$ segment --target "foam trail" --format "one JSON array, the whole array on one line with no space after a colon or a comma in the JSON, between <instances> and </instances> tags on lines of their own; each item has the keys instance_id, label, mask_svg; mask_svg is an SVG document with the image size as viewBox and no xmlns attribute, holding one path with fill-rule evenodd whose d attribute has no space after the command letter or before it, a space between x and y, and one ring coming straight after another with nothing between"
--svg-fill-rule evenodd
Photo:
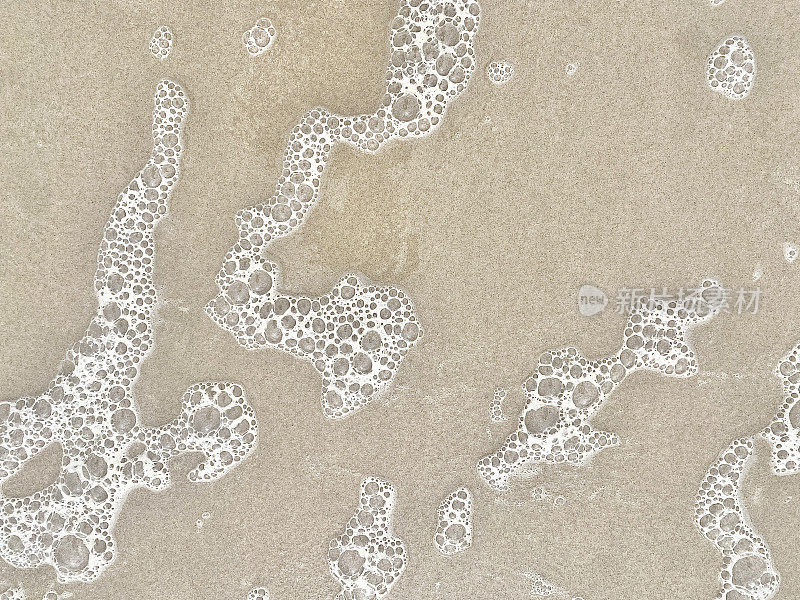
<instances>
[{"instance_id":1,"label":"foam trail","mask_svg":"<svg viewBox=\"0 0 800 600\"><path fill-rule=\"evenodd\" d=\"M283 293L279 266L261 255L273 240L296 232L318 200L322 178L331 150L344 143L370 155L391 141L417 138L430 134L440 126L450 103L463 92L475 68L474 39L480 22L480 5L474 0L431 1L403 0L391 27L389 68L386 77L387 86L375 113L343 117L319 107L308 112L293 129L286 148L283 169L273 196L265 202L242 210L235 216L240 238L228 253L216 278L220 293L206 307L207 314L246 348L278 348L312 363L322 376L322 409L327 418L347 417L382 393L390 385L404 357L423 335L411 299L397 287L373 285L357 274L344 275L330 293L315 298Z\"/></svg>"},{"instance_id":2,"label":"foam trail","mask_svg":"<svg viewBox=\"0 0 800 600\"><path fill-rule=\"evenodd\" d=\"M621 349L610 357L594 360L587 359L574 347L544 353L540 358L536 373L527 379L522 386L527 402L516 428L497 451L481 459L477 464L478 473L491 488L498 490L507 489L510 478L532 463L568 463L578 465L586 461L602 449L617 445L619 441L615 434L596 430L590 425L590 418L619 384L632 373L638 370L654 371L670 377L689 377L697 372L697 362L688 338L692 328L713 318L721 309L726 293L717 281L705 280L695 292L680 301L655 300L651 302L646 298L635 307L628 319Z\"/></svg>"},{"instance_id":3,"label":"foam trail","mask_svg":"<svg viewBox=\"0 0 800 600\"><path fill-rule=\"evenodd\" d=\"M769 443L771 447L771 470L778 475L792 475L800 472L800 342L788 354L783 357L777 366L775 372L782 382L783 398L770 425L760 433Z\"/></svg>"},{"instance_id":4,"label":"foam trail","mask_svg":"<svg viewBox=\"0 0 800 600\"><path fill-rule=\"evenodd\" d=\"M723 565L719 575L722 588L717 598L721 600L769 600L777 591L781 580L772 561L769 550L764 541L754 530L741 500L741 487L754 446L752 438L744 437L731 443L712 464L702 482L695 501L695 523L705 537L714 543L723 555Z\"/></svg>"},{"instance_id":5,"label":"foam trail","mask_svg":"<svg viewBox=\"0 0 800 600\"><path fill-rule=\"evenodd\" d=\"M407 553L404 541L392 534L392 515L396 502L396 488L385 480L372 476L364 479L361 485L358 509L346 526L345 531L331 541L327 555L330 571L342 587L341 592L336 596L336 600L380 600L385 597L405 570Z\"/></svg>"},{"instance_id":6,"label":"foam trail","mask_svg":"<svg viewBox=\"0 0 800 600\"><path fill-rule=\"evenodd\" d=\"M84 336L68 352L62 368L42 395L0 403L0 484L51 444L60 444L64 458L57 482L30 496L15 498L0 495L0 556L13 567L24 568L53 565L59 582L92 581L115 559L114 524L128 493L135 488L165 489L170 483L168 459L185 452L201 452L205 459L188 473L189 481L212 481L224 475L252 452L257 442L257 422L240 386L222 381L193 384L183 395L181 414L167 426L149 427L140 424L132 389L153 343L153 326L157 297L153 280L154 228L167 212L167 202L178 178L182 149L182 130L189 104L181 86L164 79L155 88L153 119L153 151L146 165L120 194L104 229L94 281L99 306Z\"/></svg>"}]
</instances>

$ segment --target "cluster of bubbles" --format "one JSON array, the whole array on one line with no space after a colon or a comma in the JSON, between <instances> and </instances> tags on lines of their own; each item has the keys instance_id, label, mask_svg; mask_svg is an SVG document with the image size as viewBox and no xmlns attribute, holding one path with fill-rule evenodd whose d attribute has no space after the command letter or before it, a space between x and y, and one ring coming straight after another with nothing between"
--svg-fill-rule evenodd
<instances>
[{"instance_id":1,"label":"cluster of bubbles","mask_svg":"<svg viewBox=\"0 0 800 600\"><path fill-rule=\"evenodd\" d=\"M370 286L356 275L345 275L329 294L316 298L283 295L278 290L278 272L276 264L258 257L256 262L243 257L228 269L239 276L247 275L246 283L234 280L228 287L226 297L212 300L207 311L214 321L235 335L239 343L248 348L274 347L308 360L322 376L322 405L325 416L335 418L345 417L379 395L391 381L403 358L422 333L410 300L399 288Z\"/></svg>"},{"instance_id":2,"label":"cluster of bubbles","mask_svg":"<svg viewBox=\"0 0 800 600\"><path fill-rule=\"evenodd\" d=\"M260 55L270 49L275 40L277 32L269 18L259 18L251 28L244 32L243 37L243 43L249 55L254 57Z\"/></svg>"},{"instance_id":3,"label":"cluster of bubbles","mask_svg":"<svg viewBox=\"0 0 800 600\"><path fill-rule=\"evenodd\" d=\"M748 522L741 502L740 491L746 464L754 450L752 438L743 438L734 441L710 467L698 493L696 505L696 522L702 533L714 542L723 554L723 566L720 576L723 588L719 598L723 600L766 600L776 593L780 584L780 578L771 560L768 547ZM800 473L800 342L777 363L775 373L782 381L782 400L770 424L758 433L770 444L770 464L772 472L777 475L792 475ZM787 242L783 247L785 259L791 263L797 258L798 248Z\"/></svg>"},{"instance_id":4,"label":"cluster of bubbles","mask_svg":"<svg viewBox=\"0 0 800 600\"><path fill-rule=\"evenodd\" d=\"M173 42L173 35L168 26L161 26L154 32L149 45L149 50L153 57L160 60L167 58L171 51Z\"/></svg>"},{"instance_id":5,"label":"cluster of bubbles","mask_svg":"<svg viewBox=\"0 0 800 600\"><path fill-rule=\"evenodd\" d=\"M210 382L194 384L183 394L181 415L163 427L146 427L140 423L132 391L141 367L153 344L153 325L157 303L153 272L155 226L167 212L167 201L178 177L182 145L181 132L189 103L181 87L165 79L158 84L154 97L152 154L145 167L120 194L104 230L94 282L99 306L83 338L69 350L60 372L41 395L0 403L0 484L53 443L62 448L62 468L55 482L34 494L19 498L0 495L0 557L16 568L32 568L47 564L54 566L59 582L93 581L115 556L114 523L128 493L138 487L162 490L170 484L169 459L183 452L201 452L205 459L189 473L189 481L211 481L224 475L256 448L257 424L240 385Z\"/></svg>"},{"instance_id":6,"label":"cluster of bubbles","mask_svg":"<svg viewBox=\"0 0 800 600\"><path fill-rule=\"evenodd\" d=\"M491 61L487 68L487 76L492 83L498 85L504 84L512 78L514 73L514 69L513 65L506 61Z\"/></svg>"},{"instance_id":7,"label":"cluster of bubbles","mask_svg":"<svg viewBox=\"0 0 800 600\"><path fill-rule=\"evenodd\" d=\"M534 598L552 598L555 600L584 600L581 596L574 596L567 591L551 583L538 573L534 572L527 572L523 574L531 581L530 596Z\"/></svg>"},{"instance_id":8,"label":"cluster of bubbles","mask_svg":"<svg viewBox=\"0 0 800 600\"><path fill-rule=\"evenodd\" d=\"M493 393L490 403L490 421L493 423L498 423L506 420L503 410L503 403L507 397L508 391L503 388L496 388Z\"/></svg>"},{"instance_id":9,"label":"cluster of bubbles","mask_svg":"<svg viewBox=\"0 0 800 600\"><path fill-rule=\"evenodd\" d=\"M211 512L203 512L200 518L197 519L195 523L197 532L200 532L205 525L205 522L211 518Z\"/></svg>"},{"instance_id":10,"label":"cluster of bubbles","mask_svg":"<svg viewBox=\"0 0 800 600\"><path fill-rule=\"evenodd\" d=\"M790 475L800 473L800 342L778 363L775 373L782 380L783 399L771 423L761 433L771 446L771 467L773 472L778 475Z\"/></svg>"},{"instance_id":11,"label":"cluster of bubbles","mask_svg":"<svg viewBox=\"0 0 800 600\"><path fill-rule=\"evenodd\" d=\"M311 361L323 375L322 403L327 417L343 417L367 403L392 380L406 354L422 334L410 299L399 288L374 286L355 275L347 275L338 282L332 292L317 299L281 294L279 266L261 255L272 240L294 233L319 199L321 180L330 152L337 143L344 143L371 154L390 140L419 137L430 133L440 126L449 102L462 93L475 68L474 39L478 29L480 10L476 0L403 0L391 28L391 53L386 77L387 87L374 114L340 116L318 107L306 114L291 132L275 194L268 201L240 211L236 217L240 238L227 254L216 280L220 293L204 309L217 324L234 335L239 344L249 348L276 347Z\"/></svg>"},{"instance_id":12,"label":"cluster of bubbles","mask_svg":"<svg viewBox=\"0 0 800 600\"><path fill-rule=\"evenodd\" d=\"M392 534L392 515L396 501L396 489L391 483L371 475L362 481L358 508L342 534L331 540L327 554L330 571L342 587L341 592L336 596L336 600L379 600L385 597L405 570L406 562L406 549L402 540Z\"/></svg>"},{"instance_id":13,"label":"cluster of bubbles","mask_svg":"<svg viewBox=\"0 0 800 600\"><path fill-rule=\"evenodd\" d=\"M789 263L793 263L797 258L800 251L796 245L786 241L783 245L783 252L785 260Z\"/></svg>"},{"instance_id":14,"label":"cluster of bubbles","mask_svg":"<svg viewBox=\"0 0 800 600\"><path fill-rule=\"evenodd\" d=\"M19 587L13 587L0 594L0 600L26 600L27 595L23 588ZM67 600L72 597L72 592L65 592L61 595L53 590L48 590L41 599L44 600Z\"/></svg>"},{"instance_id":15,"label":"cluster of bubbles","mask_svg":"<svg viewBox=\"0 0 800 600\"><path fill-rule=\"evenodd\" d=\"M724 95L730 99L740 99L746 97L750 92L753 86L756 69L754 53L743 36L733 35L719 43L711 53L707 60L706 74L709 87L713 90Z\"/></svg>"},{"instance_id":16,"label":"cluster of bubbles","mask_svg":"<svg viewBox=\"0 0 800 600\"><path fill-rule=\"evenodd\" d=\"M530 595L536 597L548 597L553 595L560 590L541 575L537 573L530 573L526 575L531 581Z\"/></svg>"},{"instance_id":17,"label":"cluster of bubbles","mask_svg":"<svg viewBox=\"0 0 800 600\"><path fill-rule=\"evenodd\" d=\"M477 464L478 473L492 489L501 490L507 488L510 478L532 463L581 464L601 450L619 443L618 435L593 429L589 421L608 396L628 375L637 370L647 370L673 377L689 377L697 372L697 361L688 341L688 334L693 326L707 321L719 312L724 302L725 290L715 280L704 280L696 291L681 300L643 298L633 309L627 320L621 349L610 357L594 360L586 359L576 348L567 348L544 353L540 358L536 372L523 383L526 405L515 430L497 451L481 459Z\"/></svg>"},{"instance_id":18,"label":"cluster of bubbles","mask_svg":"<svg viewBox=\"0 0 800 600\"><path fill-rule=\"evenodd\" d=\"M530 495L531 499L536 502L552 502L553 505L557 507L563 506L566 502L566 498L560 494L555 494L548 492L543 486L536 486L531 490Z\"/></svg>"},{"instance_id":19,"label":"cluster of bubbles","mask_svg":"<svg viewBox=\"0 0 800 600\"><path fill-rule=\"evenodd\" d=\"M452 555L465 550L471 546L473 535L472 514L473 504L472 495L466 487L460 487L444 498L437 510L437 523L434 535L434 542L441 554Z\"/></svg>"},{"instance_id":20,"label":"cluster of bubbles","mask_svg":"<svg viewBox=\"0 0 800 600\"><path fill-rule=\"evenodd\" d=\"M702 482L695 501L695 523L705 537L714 543L723 555L723 563L719 577L723 587L717 598L721 600L767 600L777 591L780 579L771 559L769 550L763 540L753 529L748 521L746 513L741 503L741 486L754 446L752 438L744 437L731 443L712 464Z\"/></svg>"},{"instance_id":21,"label":"cluster of bubbles","mask_svg":"<svg viewBox=\"0 0 800 600\"><path fill-rule=\"evenodd\" d=\"M270 596L268 590L263 587L258 587L250 590L247 597L247 600L269 600Z\"/></svg>"}]
</instances>

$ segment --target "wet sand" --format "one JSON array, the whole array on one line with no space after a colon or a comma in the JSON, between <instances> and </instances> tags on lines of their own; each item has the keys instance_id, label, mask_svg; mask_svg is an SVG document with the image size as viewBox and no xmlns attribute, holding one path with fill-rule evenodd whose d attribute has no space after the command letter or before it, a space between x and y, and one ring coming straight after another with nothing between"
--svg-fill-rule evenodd
<instances>
[{"instance_id":1,"label":"wet sand","mask_svg":"<svg viewBox=\"0 0 800 600\"><path fill-rule=\"evenodd\" d=\"M733 438L754 433L769 422L781 397L773 366L800 337L798 265L784 262L782 242L798 240L798 126L800 19L792 4L729 0L721 6L617 2L547 4L485 1L477 44L478 72L434 136L385 148L376 157L338 148L327 169L320 202L299 233L270 246L291 291L322 294L347 270L404 288L413 299L426 335L404 361L390 394L343 422L325 421L319 406L319 377L311 365L278 351L247 352L203 314L221 258L235 238L234 212L272 194L289 129L315 104L346 114L372 111L383 88L388 30L396 2L237 3L185 3L180 9L156 3L60 4L43 8L13 1L0 19L0 72L6 85L0 98L0 381L5 401L44 389L69 345L80 338L97 306L91 283L102 229L117 195L149 155L151 90L163 76L179 81L191 99L182 174L157 239L156 279L163 302L154 347L135 390L145 425L162 424L179 413L181 393L196 380L223 379L244 384L262 430L256 453L217 484L191 484L184 479L193 462L184 457L173 466L174 486L163 492L135 491L117 523L118 559L95 583L60 587L82 598L239 599L254 585L265 585L274 598L331 598L337 590L323 553L355 509L361 477L372 473L390 480L399 490L394 529L409 547L409 563L389 599L526 598L531 570L586 600L714 597L721 556L692 524L695 491L710 463ZM609 398L593 424L622 436L623 446L602 451L587 468L547 468L499 496L478 480L474 465L513 429L512 422L489 426L488 403L495 386L510 388L506 411L514 419L523 406L519 386L544 350L573 344L592 357L618 349L625 318L609 310L588 319L577 312L577 289L589 282L612 294L621 287L692 287L704 276L715 276L730 288L761 286L759 313L723 316L696 330L700 375L683 381L638 372ZM800 526L800 478L770 475L767 444L757 443L757 461L746 480L744 503L784 579L776 599L800 596L796 534ZM709 90L704 79L705 59L721 37L744 33L759 62L755 85L749 98L734 103ZM471 549L447 558L433 545L436 506L458 484L473 490L475 535ZM242 47L241 34L260 16L270 17L279 34L271 50L253 60ZM2 564L0 579L22 583L35 599L55 580L52 568L20 573ZM164 23L176 36L171 55L160 64L147 52L151 34ZM504 86L493 86L481 72L491 59L513 63L516 76ZM537 484L567 499L563 506L531 500L530 492ZM578 71L567 77L565 66L578 61ZM195 520L211 512L199 533Z\"/></svg>"}]
</instances>

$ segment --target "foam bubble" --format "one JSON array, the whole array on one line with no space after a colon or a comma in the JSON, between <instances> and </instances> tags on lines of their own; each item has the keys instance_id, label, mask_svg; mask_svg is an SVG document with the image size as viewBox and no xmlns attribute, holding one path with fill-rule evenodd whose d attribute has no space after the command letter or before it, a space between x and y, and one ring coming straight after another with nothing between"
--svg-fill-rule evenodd
<instances>
[{"instance_id":1,"label":"foam bubble","mask_svg":"<svg viewBox=\"0 0 800 600\"><path fill-rule=\"evenodd\" d=\"M780 577L773 564L769 550L764 541L755 531L750 522L741 500L741 487L754 446L752 438L744 437L731 443L712 464L702 482L695 501L695 523L705 537L714 543L723 555L723 564L719 576L722 588L717 598L721 600L766 600L772 597L779 587Z\"/></svg>"},{"instance_id":2,"label":"foam bubble","mask_svg":"<svg viewBox=\"0 0 800 600\"><path fill-rule=\"evenodd\" d=\"M615 388L630 374L638 370L654 371L670 377L690 377L698 371L697 361L688 339L691 328L707 321L719 312L724 301L724 290L717 281L705 280L695 292L680 300L651 300L645 297L629 315L623 335L622 348L612 356L595 360L587 359L574 347L547 352L540 357L536 372L524 382L522 388L527 400L525 408L517 423L517 430L509 436L497 451L481 459L477 466L478 472L490 487L499 490L506 489L510 478L532 463L559 463L582 464L602 449L617 445L619 440L616 434L595 430L589 420Z\"/></svg>"},{"instance_id":3,"label":"foam bubble","mask_svg":"<svg viewBox=\"0 0 800 600\"><path fill-rule=\"evenodd\" d=\"M278 348L311 362L322 375L322 409L327 418L345 417L377 397L393 380L405 356L423 334L410 298L401 290L391 286L376 286L357 274L344 275L330 293L314 298L282 292L279 266L261 255L275 238L288 236L300 227L319 198L322 177L331 149L341 142L371 154L390 141L425 136L439 128L450 102L463 92L475 68L473 41L478 29L480 9L475 0L421 2L404 0L391 28L391 51L386 90L373 114L341 116L320 108L309 111L293 129L285 151L284 168L273 196L265 202L238 212L236 219L240 238L227 254L216 280L220 293L206 307L207 314L246 348Z\"/></svg>"},{"instance_id":4,"label":"foam bubble","mask_svg":"<svg viewBox=\"0 0 800 600\"><path fill-rule=\"evenodd\" d=\"M753 85L756 72L756 64L754 54L744 37L740 35L732 35L721 41L710 54L707 61L706 72L707 81L710 88L730 99L742 99L749 95Z\"/></svg>"},{"instance_id":5,"label":"foam bubble","mask_svg":"<svg viewBox=\"0 0 800 600\"><path fill-rule=\"evenodd\" d=\"M250 590L247 597L247 600L269 600L270 596L268 590L263 587L258 587Z\"/></svg>"},{"instance_id":6,"label":"foam bubble","mask_svg":"<svg viewBox=\"0 0 800 600\"><path fill-rule=\"evenodd\" d=\"M149 50L153 57L162 60L168 57L171 51L173 43L173 35L168 26L161 26L154 32L149 45Z\"/></svg>"},{"instance_id":7,"label":"foam bubble","mask_svg":"<svg viewBox=\"0 0 800 600\"><path fill-rule=\"evenodd\" d=\"M385 597L405 570L406 562L406 550L404 542L392 534L392 515L396 500L396 490L391 483L376 477L367 477L362 481L358 509L348 522L343 533L331 540L327 555L330 571L342 587L341 592L336 596L336 600L379 600Z\"/></svg>"},{"instance_id":8,"label":"foam bubble","mask_svg":"<svg viewBox=\"0 0 800 600\"><path fill-rule=\"evenodd\" d=\"M16 568L32 568L47 564L55 568L59 583L95 580L115 557L114 524L128 493L135 488L164 489L170 484L169 459L184 452L201 452L205 459L187 474L190 481L211 481L223 476L252 452L257 442L257 423L240 385L224 382L206 382L193 385L183 395L181 413L172 423L159 427L143 426L138 416L133 390L142 364L153 346L153 324L158 300L153 280L154 228L167 212L167 202L178 179L188 101L181 87L167 79L158 83L154 97L153 151L146 165L120 194L104 229L94 281L99 307L84 336L68 352L61 371L42 394L0 404L0 484L21 470L26 463L52 444L61 444L63 460L56 483L22 499L0 495L0 557Z\"/></svg>"},{"instance_id":9,"label":"foam bubble","mask_svg":"<svg viewBox=\"0 0 800 600\"><path fill-rule=\"evenodd\" d=\"M787 263L793 263L796 259L800 250L798 250L798 246L794 244L786 241L783 245L783 254L785 259Z\"/></svg>"},{"instance_id":10,"label":"foam bubble","mask_svg":"<svg viewBox=\"0 0 800 600\"><path fill-rule=\"evenodd\" d=\"M492 83L498 85L504 84L512 78L514 74L514 68L512 64L506 61L492 61L487 68L487 76Z\"/></svg>"},{"instance_id":11,"label":"foam bubble","mask_svg":"<svg viewBox=\"0 0 800 600\"><path fill-rule=\"evenodd\" d=\"M763 267L761 263L757 263L755 267L753 272L752 279L754 282L760 280L763 275Z\"/></svg>"},{"instance_id":12,"label":"foam bubble","mask_svg":"<svg viewBox=\"0 0 800 600\"><path fill-rule=\"evenodd\" d=\"M447 555L452 555L465 550L471 546L473 535L472 514L473 504L472 495L466 487L460 487L448 495L440 504L437 510L437 523L434 535L434 543L441 553Z\"/></svg>"},{"instance_id":13,"label":"foam bubble","mask_svg":"<svg viewBox=\"0 0 800 600\"><path fill-rule=\"evenodd\" d=\"M250 56L259 56L271 48L276 38L277 32L269 18L259 18L251 28L244 32L243 37L243 43L247 51Z\"/></svg>"}]
</instances>

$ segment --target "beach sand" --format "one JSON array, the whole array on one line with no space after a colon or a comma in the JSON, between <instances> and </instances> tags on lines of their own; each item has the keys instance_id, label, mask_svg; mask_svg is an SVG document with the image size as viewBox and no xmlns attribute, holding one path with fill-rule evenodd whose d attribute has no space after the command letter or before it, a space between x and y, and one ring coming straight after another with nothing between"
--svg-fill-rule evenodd
<instances>
[{"instance_id":1,"label":"beach sand","mask_svg":"<svg viewBox=\"0 0 800 600\"><path fill-rule=\"evenodd\" d=\"M236 235L234 212L272 195L290 128L313 105L348 114L373 111L384 88L388 30L398 4L388 1L158 3L145 1L5 2L0 21L0 374L3 401L45 390L68 346L80 338L97 307L92 280L104 224L118 194L149 157L152 89L165 76L180 82L191 100L181 177L156 238L156 281L162 303L154 346L134 391L145 425L162 424L177 416L182 392L197 380L220 379L242 383L259 421L261 439L254 455L214 484L190 484L184 476L197 459L176 459L170 490L132 492L116 524L118 559L96 582L54 587L79 599L235 600L262 584L274 599L331 599L338 591L324 554L355 509L362 477L380 475L398 488L393 530L408 547L408 565L389 600L527 599L532 571L585 600L712 599L722 557L694 526L694 496L707 468L729 442L767 426L780 401L780 380L772 374L778 361L800 338L800 265L784 261L782 243L800 241L799 84L800 13L790 1L731 0L713 9L708 2L483 2L475 74L437 132L421 140L393 143L373 157L339 146L330 158L318 206L298 233L271 246L268 254L282 265L286 290L323 294L348 270L403 289L411 296L426 334L405 359L389 394L343 421L327 421L320 410L320 378L311 365L277 350L245 351L201 311L217 291L213 278ZM684 380L637 372L606 403L593 422L624 440L583 467L547 467L498 495L477 478L476 462L499 446L522 409L521 385L545 350L573 345L592 358L617 352L626 318L613 310L618 289L690 287L711 275L730 289L761 290L759 311L724 314L697 329L693 339L701 373ZM800 478L770 474L768 445L759 439L756 462L745 482L744 503L783 577L778 599L800 598ZM751 96L734 102L709 90L704 78L706 57L720 40L733 32L747 36L759 68ZM437 504L460 484L473 491L475 536L471 549L451 557L440 555L432 541ZM56 580L51 567L22 572L2 564L0 578L39 598ZM259 58L248 57L240 37L262 15L278 29L273 47ZM611 297L606 311L589 318L578 313L577 292L583 284L595 284ZM160 24L172 28L175 47L162 63L148 53L149 38ZM509 388L505 424L489 424L489 401L496 386ZM511 82L496 87L484 75L491 60L508 60L516 70ZM543 486L550 501L532 500L534 487Z\"/></svg>"}]
</instances>

